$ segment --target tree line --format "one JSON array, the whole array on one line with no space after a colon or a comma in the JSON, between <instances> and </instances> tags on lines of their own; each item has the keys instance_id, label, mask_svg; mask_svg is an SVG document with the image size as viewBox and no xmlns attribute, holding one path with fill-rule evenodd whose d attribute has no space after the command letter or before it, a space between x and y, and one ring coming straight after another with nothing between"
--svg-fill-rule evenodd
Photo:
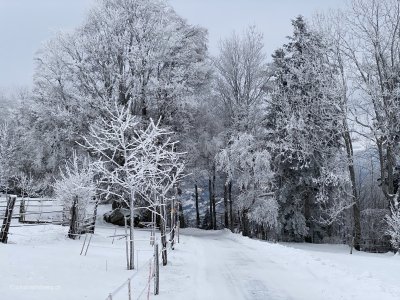
<instances>
[{"instance_id":1,"label":"tree line","mask_svg":"<svg viewBox=\"0 0 400 300\"><path fill-rule=\"evenodd\" d=\"M208 198L201 209L197 209L195 225L214 229L218 227L217 213L223 215L222 226L241 231L244 235L284 241L339 242L351 240L356 249L391 242L391 247L398 249L400 241L400 212L398 203L400 106L400 3L395 0L352 0L345 9L319 13L310 21L299 15L292 20L292 33L284 44L269 57L264 52L264 37L254 26L221 40L218 54L214 56L208 53L207 29L191 25L163 0L101 0L89 13L83 24L70 33L57 34L38 51L32 91L18 94L16 108L3 117L0 132L0 163L1 183L4 189L17 189L26 178L32 178L37 193L53 193L55 184L66 178L68 163L75 156L87 159L89 166L113 152L114 165L103 166L101 172L110 174L108 181L91 169L92 184L100 185L103 193L123 195L131 194L133 185L125 186L109 178L137 176L135 168L140 162L132 158L133 165L114 142L122 135L104 136L93 128L119 128L132 116L135 120L128 137L136 140L156 123L157 130L166 130L172 144L166 144L170 155L174 152L185 161L185 175L180 180L180 188L193 190L197 208L202 189L208 189ZM151 184L157 185L165 196L181 189L161 183L163 177L176 184L178 171L172 167L166 172L159 172L134 192L140 194L135 201L151 198ZM164 145L166 136L154 138L153 145ZM161 158L154 166L163 170ZM182 166L174 159L173 167ZM59 183L56 190L62 190Z\"/></svg>"}]
</instances>

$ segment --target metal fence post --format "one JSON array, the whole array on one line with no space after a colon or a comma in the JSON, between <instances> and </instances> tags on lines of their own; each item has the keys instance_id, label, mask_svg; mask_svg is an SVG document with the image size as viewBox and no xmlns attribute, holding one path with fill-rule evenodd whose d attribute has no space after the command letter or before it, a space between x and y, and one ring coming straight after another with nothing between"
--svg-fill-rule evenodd
<instances>
[{"instance_id":1,"label":"metal fence post","mask_svg":"<svg viewBox=\"0 0 400 300\"><path fill-rule=\"evenodd\" d=\"M87 237L87 233L86 232L84 242L82 246L82 248L80 254L81 255L82 255L84 248L86 244Z\"/></svg>"}]
</instances>

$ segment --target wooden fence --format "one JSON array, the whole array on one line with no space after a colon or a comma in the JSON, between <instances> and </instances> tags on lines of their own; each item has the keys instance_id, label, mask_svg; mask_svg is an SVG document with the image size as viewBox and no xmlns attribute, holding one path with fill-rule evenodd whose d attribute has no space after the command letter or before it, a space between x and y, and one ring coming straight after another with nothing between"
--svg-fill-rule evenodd
<instances>
[{"instance_id":1,"label":"wooden fence","mask_svg":"<svg viewBox=\"0 0 400 300\"><path fill-rule=\"evenodd\" d=\"M8 239L9 228L16 227L30 226L42 224L54 224L65 225L62 218L63 214L62 206L54 199L36 198L24 198L13 195L8 195L5 197L0 197L0 220L3 220L0 233L0 242L7 243ZM13 222L13 220L18 220L17 222Z\"/></svg>"},{"instance_id":2,"label":"wooden fence","mask_svg":"<svg viewBox=\"0 0 400 300\"><path fill-rule=\"evenodd\" d=\"M62 219L63 210L62 205L58 203L55 199L41 198L24 198L16 197L12 219L18 219L19 223L34 224L41 224L52 223L56 222L61 223ZM0 218L3 219L6 213L8 200L4 196L0 200Z\"/></svg>"}]
</instances>

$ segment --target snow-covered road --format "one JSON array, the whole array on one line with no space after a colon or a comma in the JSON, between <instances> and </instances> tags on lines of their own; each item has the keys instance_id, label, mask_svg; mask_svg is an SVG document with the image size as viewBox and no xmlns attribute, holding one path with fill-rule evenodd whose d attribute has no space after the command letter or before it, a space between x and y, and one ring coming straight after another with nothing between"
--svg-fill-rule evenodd
<instances>
[{"instance_id":1,"label":"snow-covered road","mask_svg":"<svg viewBox=\"0 0 400 300\"><path fill-rule=\"evenodd\" d=\"M168 267L161 271L161 294L159 299L259 299L278 300L282 299L305 300L325 300L332 299L373 300L380 299L385 300L400 299L400 289L396 283L400 282L400 257L391 255L379 255L359 253L350 255L345 247L339 246L326 246L321 250L321 246L310 246L310 249L296 249L292 247L244 238L226 231L211 232L190 229L183 232L180 244L174 252Z\"/></svg>"},{"instance_id":2,"label":"snow-covered road","mask_svg":"<svg viewBox=\"0 0 400 300\"><path fill-rule=\"evenodd\" d=\"M287 300L400 300L400 256L391 254L349 253L347 245L276 244L246 238L228 231L205 231L194 229L184 229L180 237L180 243L176 245L175 250L168 252L169 261L167 267L160 267L160 296L153 296L150 288L150 298L160 300L238 300L242 299ZM0 299L24 300L77 299L104 299L132 275L136 274L132 283L134 299L147 299L147 293L141 293L145 289L149 271L146 261L152 257L152 249L149 243L149 230L136 230L137 247L140 269L133 272L125 270L125 253L124 240L116 239L113 244L110 237L117 230L117 234L122 234L124 229L99 223L87 256L80 256L83 240L70 240L66 238L67 227L55 226L33 226L12 228L9 245L0 244ZM113 300L127 300L128 289L125 288L113 296Z\"/></svg>"}]
</instances>

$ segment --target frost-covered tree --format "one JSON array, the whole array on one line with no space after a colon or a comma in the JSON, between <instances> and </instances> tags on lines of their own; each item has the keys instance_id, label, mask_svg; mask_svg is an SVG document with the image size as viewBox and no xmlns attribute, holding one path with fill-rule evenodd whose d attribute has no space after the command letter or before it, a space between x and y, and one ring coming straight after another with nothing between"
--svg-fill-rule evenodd
<instances>
[{"instance_id":1,"label":"frost-covered tree","mask_svg":"<svg viewBox=\"0 0 400 300\"><path fill-rule=\"evenodd\" d=\"M386 221L388 225L388 230L387 228L386 234L390 235L391 240L390 240L393 247L395 249L398 251L400 250L400 213L399 204L398 202L392 207L390 215L386 215Z\"/></svg>"},{"instance_id":2,"label":"frost-covered tree","mask_svg":"<svg viewBox=\"0 0 400 300\"><path fill-rule=\"evenodd\" d=\"M16 143L15 137L16 138L14 131L9 122L4 122L0 124L0 188L6 191L10 188L9 187L10 180L16 173L15 159Z\"/></svg>"},{"instance_id":3,"label":"frost-covered tree","mask_svg":"<svg viewBox=\"0 0 400 300\"><path fill-rule=\"evenodd\" d=\"M399 145L400 111L399 96L400 78L399 74L400 64L400 29L398 25L400 21L400 5L397 0L353 0L347 9L342 12L340 21L344 26L346 34L341 37L341 51L348 60L348 66L352 72L352 85L356 87L358 96L354 119L360 127L358 131L367 139L375 143L378 150L381 174L380 179L382 191L387 199L387 208L393 207L397 188L396 178L398 174L397 167Z\"/></svg>"},{"instance_id":4,"label":"frost-covered tree","mask_svg":"<svg viewBox=\"0 0 400 300\"><path fill-rule=\"evenodd\" d=\"M316 203L319 207L319 211L316 212L315 220L322 225L328 227L334 224L339 224L343 225L343 217L345 212L355 204L350 193L351 189L351 183L349 174L347 161L343 159L344 153L339 151L336 155L323 160L322 166L320 169L319 176L313 180L318 189L315 200ZM359 240L357 244L359 246Z\"/></svg>"},{"instance_id":5,"label":"frost-covered tree","mask_svg":"<svg viewBox=\"0 0 400 300\"><path fill-rule=\"evenodd\" d=\"M345 146L347 157L346 161L341 158L338 159L339 167L344 161L347 165L352 194L352 209L354 248L360 250L361 235L360 196L359 186L356 180L356 176L355 157L353 143L354 137L354 123L351 119L351 115L350 111L352 107L352 101L351 96L354 92L355 88L350 81L351 68L348 67L348 59L342 49L343 39L347 34L346 27L342 21L343 13L339 11L335 12L331 11L329 15L320 14L315 17L315 22L314 27L320 32L328 51L326 53L331 64L334 65L337 73L336 77L337 83L337 93L340 98L340 107L342 130L342 138ZM338 217L344 212L346 205L336 208L331 212Z\"/></svg>"},{"instance_id":6,"label":"frost-covered tree","mask_svg":"<svg viewBox=\"0 0 400 300\"><path fill-rule=\"evenodd\" d=\"M190 181L195 191L195 199L200 205L202 200L199 196L199 191L203 189L207 189L207 185L211 184L211 190L213 183L213 179L220 176L213 177L215 160L214 159L221 146L220 132L224 130L221 119L216 117L217 116L214 98L208 96L202 98L194 114L189 133L185 137L184 148L187 153L187 168L189 175L186 180L186 184ZM206 221L210 225L202 228L213 228L211 217L214 218L214 214L208 210L207 217L211 219ZM200 215L205 211L199 211L199 216L198 223L200 227ZM211 196L208 200L213 200L211 191Z\"/></svg>"},{"instance_id":7,"label":"frost-covered tree","mask_svg":"<svg viewBox=\"0 0 400 300\"><path fill-rule=\"evenodd\" d=\"M183 131L190 117L190 107L192 103L192 95L201 88L209 73L206 58L206 31L199 27L190 25L173 10L164 0L100 0L90 12L84 23L72 33L60 34L48 42L40 51L36 59L37 67L34 79L34 101L27 115L29 119L27 128L30 141L36 145L32 148L38 164L42 164L44 172L57 172L60 162L71 156L73 151L80 151L76 142L83 143L82 136L87 135L91 123L100 116L107 117L107 108L112 108L115 102L126 106L130 103L131 114L152 118L170 126L176 131Z\"/></svg>"},{"instance_id":8,"label":"frost-covered tree","mask_svg":"<svg viewBox=\"0 0 400 300\"><path fill-rule=\"evenodd\" d=\"M94 201L96 194L96 185L94 181L95 172L88 159L80 159L74 152L72 159L65 163L65 167L60 170L60 176L56 180L54 184L54 194L56 199L63 207L63 220L71 221L71 208L75 205L77 208L76 224L77 232L72 234L77 234L85 229L86 223L91 223L90 217L93 217L94 209Z\"/></svg>"},{"instance_id":9,"label":"frost-covered tree","mask_svg":"<svg viewBox=\"0 0 400 300\"><path fill-rule=\"evenodd\" d=\"M15 116L14 114L18 106L18 102L15 97L11 93L6 90L4 90L0 89L0 118L1 122L8 121L9 121Z\"/></svg>"},{"instance_id":10,"label":"frost-covered tree","mask_svg":"<svg viewBox=\"0 0 400 300\"><path fill-rule=\"evenodd\" d=\"M217 155L218 167L225 170L228 175L228 180L234 178L239 190L236 207L241 212L242 224L242 231L245 236L250 235L250 222L260 225L264 225L268 228L275 229L277 225L278 205L273 193L274 189L273 184L273 173L270 167L270 154L263 146L262 142L258 141L254 136L243 133L231 139L228 147L224 149Z\"/></svg>"},{"instance_id":11,"label":"frost-covered tree","mask_svg":"<svg viewBox=\"0 0 400 300\"><path fill-rule=\"evenodd\" d=\"M270 77L263 48L262 35L256 31L254 27L250 27L240 36L235 34L221 42L219 55L214 59L215 73L215 97L217 101L218 115L223 122L224 130L218 135L222 145L221 151L216 158L220 170L226 173L230 189L233 181L239 191L238 202L236 208L241 210L243 233L249 235L249 215L253 205L260 200L260 195L266 192L265 187L269 174L268 167L268 155L265 151L265 143L259 142L251 146L247 144L251 141L262 140L260 126L264 113L267 85ZM262 173L255 172L258 167ZM265 164L263 169L259 163ZM233 222L231 213L231 223Z\"/></svg>"},{"instance_id":12,"label":"frost-covered tree","mask_svg":"<svg viewBox=\"0 0 400 300\"><path fill-rule=\"evenodd\" d=\"M326 53L327 49L318 33L311 31L302 16L300 16L292 21L294 32L288 43L274 53L273 71L274 75L273 91L268 106L268 114L264 123L267 130L267 138L270 142L273 169L276 175L275 179L277 186L276 196L280 206L280 212L279 221L282 227L282 237L297 240L305 238L310 241L314 234L314 227L316 215L321 208L315 197L322 187L317 182L321 176L324 169L331 165L329 161L335 158L341 149L340 99L336 93L335 70L327 58Z\"/></svg>"},{"instance_id":13,"label":"frost-covered tree","mask_svg":"<svg viewBox=\"0 0 400 300\"><path fill-rule=\"evenodd\" d=\"M102 191L117 197L126 204L130 211L130 268L134 269L134 213L136 209L142 209L155 210L159 207L159 212L162 222L161 226L165 231L166 211L166 204L171 191L178 182L183 174L184 166L182 159L182 153L176 152L176 142L171 141L171 132L161 128L159 123L155 123L151 120L148 126L142 126L139 118L131 114L130 107L124 108L116 105L114 111L109 111L109 116L101 120L90 128L90 136L85 141L85 147L92 153L99 156L99 160L92 165L100 175L98 183ZM165 233L163 243L164 253L166 248Z\"/></svg>"},{"instance_id":14,"label":"frost-covered tree","mask_svg":"<svg viewBox=\"0 0 400 300\"><path fill-rule=\"evenodd\" d=\"M217 104L220 109L225 121L225 125L232 131L248 132L252 132L255 127L259 126L262 115L261 109L266 95L268 82L270 77L263 48L263 35L256 31L255 27L249 27L241 36L234 34L229 38L222 41L220 45L220 54L214 59L215 73L215 88L217 100Z\"/></svg>"}]
</instances>

